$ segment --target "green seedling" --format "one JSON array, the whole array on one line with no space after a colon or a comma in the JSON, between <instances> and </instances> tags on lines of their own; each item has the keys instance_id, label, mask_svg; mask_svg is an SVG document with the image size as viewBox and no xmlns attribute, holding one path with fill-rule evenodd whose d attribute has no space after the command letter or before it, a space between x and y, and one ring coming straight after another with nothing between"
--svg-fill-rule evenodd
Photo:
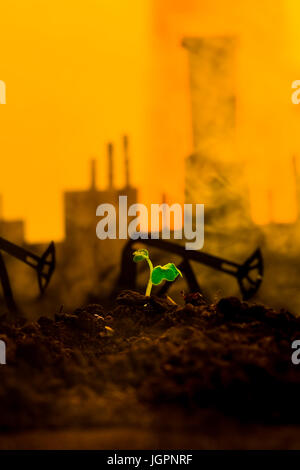
<instances>
[{"instance_id":1,"label":"green seedling","mask_svg":"<svg viewBox=\"0 0 300 470\"><path fill-rule=\"evenodd\" d=\"M141 249L133 252L133 261L137 263L146 260L149 266L150 272L149 280L147 286L145 295L150 296L152 288L152 285L159 285L165 280L170 282L175 280L179 275L182 277L181 271L176 267L174 263L168 263L163 266L159 265L154 268L149 256L149 252L145 249Z\"/></svg>"}]
</instances>

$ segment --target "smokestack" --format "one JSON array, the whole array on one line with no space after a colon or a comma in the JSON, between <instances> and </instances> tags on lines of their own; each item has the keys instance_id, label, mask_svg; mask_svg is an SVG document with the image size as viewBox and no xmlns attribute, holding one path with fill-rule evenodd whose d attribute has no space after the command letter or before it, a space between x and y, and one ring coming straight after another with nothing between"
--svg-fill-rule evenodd
<instances>
[{"instance_id":1,"label":"smokestack","mask_svg":"<svg viewBox=\"0 0 300 470\"><path fill-rule=\"evenodd\" d=\"M107 146L108 154L108 185L109 189L113 189L113 145L112 143L108 143L108 148Z\"/></svg>"},{"instance_id":2,"label":"smokestack","mask_svg":"<svg viewBox=\"0 0 300 470\"><path fill-rule=\"evenodd\" d=\"M126 135L124 135L123 140L124 157L125 165L125 187L130 187L129 165L128 144L128 136Z\"/></svg>"},{"instance_id":3,"label":"smokestack","mask_svg":"<svg viewBox=\"0 0 300 470\"><path fill-rule=\"evenodd\" d=\"M163 228L167 228L167 216L165 207L163 207L162 214L162 225L161 229L163 230ZM166 193L163 193L162 196L162 203L163 205L167 203L167 200Z\"/></svg>"},{"instance_id":4,"label":"smokestack","mask_svg":"<svg viewBox=\"0 0 300 470\"><path fill-rule=\"evenodd\" d=\"M299 219L300 208L299 206L300 198L299 177L297 164L297 160L295 155L293 155L292 159L294 178L296 192L296 196L297 200L296 199L298 218Z\"/></svg>"},{"instance_id":5,"label":"smokestack","mask_svg":"<svg viewBox=\"0 0 300 470\"><path fill-rule=\"evenodd\" d=\"M292 160L293 170L295 179L297 179L298 172L297 161L296 157L297 156L293 155Z\"/></svg>"},{"instance_id":6,"label":"smokestack","mask_svg":"<svg viewBox=\"0 0 300 470\"><path fill-rule=\"evenodd\" d=\"M91 159L91 173L90 178L91 176L90 183L90 189L92 190L96 190L96 161L95 159Z\"/></svg>"},{"instance_id":7,"label":"smokestack","mask_svg":"<svg viewBox=\"0 0 300 470\"><path fill-rule=\"evenodd\" d=\"M269 224L273 222L273 193L271 189L269 189L268 191L268 195L269 211Z\"/></svg>"}]
</instances>

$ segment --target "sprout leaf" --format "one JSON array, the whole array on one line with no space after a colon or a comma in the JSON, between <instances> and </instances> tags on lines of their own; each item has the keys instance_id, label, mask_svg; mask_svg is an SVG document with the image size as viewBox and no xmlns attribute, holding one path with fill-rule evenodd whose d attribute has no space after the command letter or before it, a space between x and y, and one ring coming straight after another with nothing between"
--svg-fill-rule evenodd
<instances>
[{"instance_id":1,"label":"sprout leaf","mask_svg":"<svg viewBox=\"0 0 300 470\"><path fill-rule=\"evenodd\" d=\"M148 250L144 249L142 249L135 251L133 254L133 261L137 263L146 259L150 257L149 256Z\"/></svg>"},{"instance_id":2,"label":"sprout leaf","mask_svg":"<svg viewBox=\"0 0 300 470\"><path fill-rule=\"evenodd\" d=\"M180 271L175 265L174 263L169 263L163 266L159 265L154 268L151 275L151 280L154 285L158 285L164 280L170 281L174 281L177 277L179 274L182 278L182 274Z\"/></svg>"}]
</instances>

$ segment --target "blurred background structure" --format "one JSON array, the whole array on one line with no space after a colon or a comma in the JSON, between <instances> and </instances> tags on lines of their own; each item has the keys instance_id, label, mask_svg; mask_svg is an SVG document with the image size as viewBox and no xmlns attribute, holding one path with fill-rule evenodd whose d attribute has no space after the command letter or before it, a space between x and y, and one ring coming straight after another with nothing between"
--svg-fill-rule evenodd
<instances>
[{"instance_id":1,"label":"blurred background structure","mask_svg":"<svg viewBox=\"0 0 300 470\"><path fill-rule=\"evenodd\" d=\"M299 220L299 168L300 148L299 133L300 107L291 103L291 85L300 75L300 27L299 3L295 0L211 0L144 0L90 0L86 3L66 1L63 6L56 0L50 6L35 0L30 0L16 9L9 3L3 4L0 34L0 42L4 45L0 67L0 77L7 84L7 104L0 107L0 140L2 160L0 186L4 201L0 227L1 236L40 251L53 238L57 244L57 273L49 292L48 301L59 292L67 291L72 303L107 295L116 276L122 241L99 241L95 234L96 221L95 208L103 202L116 202L120 194L127 194L130 201L147 203L174 202L205 203L205 251L239 262L245 259L257 245L262 246L266 268L266 276L258 299L272 305L300 311L299 278L300 265ZM207 293L224 295L235 292L235 288L226 277L222 278L203 268L198 272ZM31 295L27 273L17 285L20 295ZM119 139L126 129L130 138L130 183L128 160L128 141ZM99 142L112 142L105 151L99 152ZM92 159L89 184L86 169ZM14 37L23 37L24 41L15 41Z\"/></svg>"}]
</instances>

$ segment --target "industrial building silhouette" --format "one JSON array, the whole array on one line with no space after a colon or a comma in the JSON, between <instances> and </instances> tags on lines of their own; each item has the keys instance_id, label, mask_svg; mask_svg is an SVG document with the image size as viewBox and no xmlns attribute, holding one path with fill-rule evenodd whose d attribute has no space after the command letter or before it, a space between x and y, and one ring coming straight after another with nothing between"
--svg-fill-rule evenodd
<instances>
[{"instance_id":1,"label":"industrial building silhouette","mask_svg":"<svg viewBox=\"0 0 300 470\"><path fill-rule=\"evenodd\" d=\"M137 202L137 189L131 185L130 180L128 145L128 136L123 136L123 146L125 170L125 186L120 189L115 187L114 180L114 148L112 143L108 143L107 147L108 169L107 188L103 190L97 189L96 175L97 171L95 158L90 163L90 185L88 189L67 191L63 192L65 237L63 241L55 243L56 251L57 266L46 295L46 300L48 303L53 293L57 302L65 302L65 296L70 306L76 306L89 299L107 297L117 276L121 252L126 240L99 240L96 235L96 228L97 222L96 209L99 204L108 203L115 205L118 220L118 206L119 196L127 196L128 206ZM26 266L9 256L5 256L5 259L17 300L20 298L31 301L37 292L35 275ZM25 247L38 254L43 252L48 244L27 244L25 238L25 225L23 220L6 221L1 216L0 225L0 236L6 238L12 242Z\"/></svg>"}]
</instances>

